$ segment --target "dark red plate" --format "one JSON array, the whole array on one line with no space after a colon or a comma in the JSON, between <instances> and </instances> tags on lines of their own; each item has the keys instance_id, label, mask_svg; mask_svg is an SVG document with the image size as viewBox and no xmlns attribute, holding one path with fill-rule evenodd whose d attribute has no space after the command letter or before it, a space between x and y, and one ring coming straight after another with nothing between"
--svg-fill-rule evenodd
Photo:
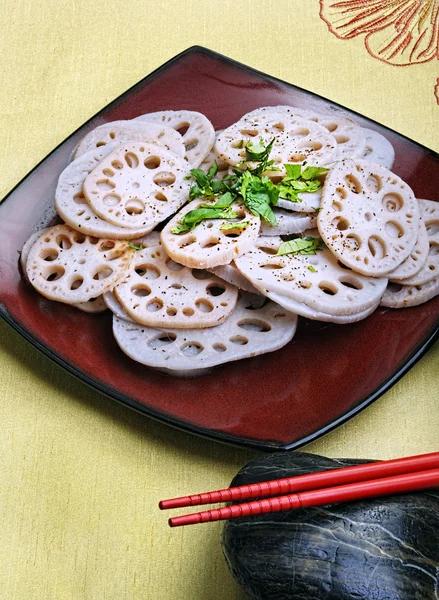
<instances>
[{"instance_id":1,"label":"dark red plate","mask_svg":"<svg viewBox=\"0 0 439 600\"><path fill-rule=\"evenodd\" d=\"M57 180L78 140L94 127L108 121L133 118L142 113L168 109L190 109L204 112L217 128L224 128L247 112L260 106L286 104L352 116L361 124L383 133L396 148L394 171L410 184L419 198L435 199L439 188L439 155L382 126L316 95L268 76L203 48L193 47L174 58L115 100L68 138L35 168L8 196L0 207L0 313L6 321L38 348L71 373L101 392L149 416L191 432L227 442L265 450L291 449L318 437L350 418L373 401L401 377L437 338L439 329L439 297L419 307L401 310L381 310L357 324L336 326L301 319L296 338L281 351L223 366L200 378L184 379L162 375L132 361L119 350L112 336L110 314L87 315L65 305L49 301L34 292L21 278L18 266L19 250L32 232L50 222L54 218L53 197Z\"/></svg>"}]
</instances>

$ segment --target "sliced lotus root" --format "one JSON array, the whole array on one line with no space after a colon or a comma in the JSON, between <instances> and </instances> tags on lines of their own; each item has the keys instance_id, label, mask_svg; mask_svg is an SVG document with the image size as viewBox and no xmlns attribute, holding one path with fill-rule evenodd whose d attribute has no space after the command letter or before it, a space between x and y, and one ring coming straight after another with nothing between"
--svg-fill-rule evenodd
<instances>
[{"instance_id":1,"label":"sliced lotus root","mask_svg":"<svg viewBox=\"0 0 439 600\"><path fill-rule=\"evenodd\" d=\"M297 325L297 316L288 312L271 301L260 308L255 308L244 295L238 302L233 314L222 324L208 329L192 329L188 330L168 329L153 329L131 324L113 317L113 331L116 341L123 352L135 361L157 369L164 370L180 375L189 375L200 374L200 370L237 360L255 356L274 351L286 345L294 336Z\"/></svg>"},{"instance_id":2,"label":"sliced lotus root","mask_svg":"<svg viewBox=\"0 0 439 600\"><path fill-rule=\"evenodd\" d=\"M84 312L91 314L95 314L103 312L107 310L107 306L104 301L102 294L96 298L93 298L86 302L82 303L77 303L71 306L73 306Z\"/></svg>"},{"instance_id":3,"label":"sliced lotus root","mask_svg":"<svg viewBox=\"0 0 439 600\"><path fill-rule=\"evenodd\" d=\"M242 119L252 118L256 116L272 114L279 114L288 115L294 117L301 117L313 121L326 128L334 137L337 143L337 151L335 160L340 160L344 158L349 158L362 157L364 153L366 145L366 137L364 131L351 119L337 115L331 115L323 114L313 111L292 106L274 106L272 107L263 107L246 114Z\"/></svg>"},{"instance_id":4,"label":"sliced lotus root","mask_svg":"<svg viewBox=\"0 0 439 600\"><path fill-rule=\"evenodd\" d=\"M193 329L216 326L228 317L236 305L238 289L205 271L187 268L173 261L160 245L136 252L129 274L114 290L116 297L126 312L136 321L151 327L167 327Z\"/></svg>"},{"instance_id":5,"label":"sliced lotus root","mask_svg":"<svg viewBox=\"0 0 439 600\"><path fill-rule=\"evenodd\" d=\"M20 264L24 277L28 280L26 268L28 256L31 249L36 240L42 235L50 230L50 228L45 228L31 234L31 235L25 243L21 251L20 256Z\"/></svg>"},{"instance_id":6,"label":"sliced lotus root","mask_svg":"<svg viewBox=\"0 0 439 600\"><path fill-rule=\"evenodd\" d=\"M301 233L309 229L315 228L317 224L317 213L310 214L298 212L292 212L283 210L278 208L273 209L278 224L276 227L262 221L260 233L263 236L275 236L297 234Z\"/></svg>"},{"instance_id":7,"label":"sliced lotus root","mask_svg":"<svg viewBox=\"0 0 439 600\"><path fill-rule=\"evenodd\" d=\"M185 157L192 167L198 167L210 151L215 141L215 131L213 125L202 113L184 110L176 111L168 110L170 111L160 111L139 116L135 121L141 122L145 121L163 124L174 129L181 137L185 150Z\"/></svg>"},{"instance_id":8,"label":"sliced lotus root","mask_svg":"<svg viewBox=\"0 0 439 600\"><path fill-rule=\"evenodd\" d=\"M371 162L377 163L386 168L391 169L393 165L395 157L395 152L391 143L383 136L377 132L367 128L362 128L363 133L365 134L366 142L363 158Z\"/></svg>"},{"instance_id":9,"label":"sliced lotus root","mask_svg":"<svg viewBox=\"0 0 439 600\"><path fill-rule=\"evenodd\" d=\"M88 204L83 193L82 188L85 179L100 163L107 155L120 146L118 143L112 143L87 153L70 163L60 175L55 195L55 206L59 215L68 225L84 234L103 238L120 239L135 239L143 236L152 229L152 224L146 227L130 229L126 227L122 227L109 223L97 215Z\"/></svg>"},{"instance_id":10,"label":"sliced lotus root","mask_svg":"<svg viewBox=\"0 0 439 600\"><path fill-rule=\"evenodd\" d=\"M126 312L121 305L113 292L109 290L109 292L104 293L102 297L106 307L117 317L125 320L132 323L136 323Z\"/></svg>"},{"instance_id":11,"label":"sliced lotus root","mask_svg":"<svg viewBox=\"0 0 439 600\"><path fill-rule=\"evenodd\" d=\"M337 144L334 137L322 126L309 120L298 117L274 113L256 116L250 119L244 119L227 128L219 135L215 145L216 151L221 158L234 166L246 159L246 145L249 141L259 142L261 138L266 146L274 137L275 141L270 154L270 159L274 160L275 166L282 170L272 172L277 177L286 173L282 165L287 163L300 164L306 161L311 165L322 166L329 164L336 158Z\"/></svg>"},{"instance_id":12,"label":"sliced lotus root","mask_svg":"<svg viewBox=\"0 0 439 600\"><path fill-rule=\"evenodd\" d=\"M146 143L153 143L161 145L181 158L183 158L185 153L185 149L180 136L173 128L155 123L146 123L134 120L122 120L101 125L90 132L81 140L74 151L73 156L74 159L89 151L105 146L106 144L115 142L124 143L128 141L142 141Z\"/></svg>"},{"instance_id":13,"label":"sliced lotus root","mask_svg":"<svg viewBox=\"0 0 439 600\"><path fill-rule=\"evenodd\" d=\"M375 279L363 276L344 267L326 247L317 251L315 255L288 254L281 256L277 254L282 239L273 237L262 237L256 241L254 249L235 260L236 266L251 283L265 295L271 291L305 304L319 312L334 315L350 315L364 311L377 304L387 286L387 279Z\"/></svg>"},{"instance_id":14,"label":"sliced lotus root","mask_svg":"<svg viewBox=\"0 0 439 600\"><path fill-rule=\"evenodd\" d=\"M381 300L381 306L392 308L402 308L413 307L424 303L436 296L439 295L439 276L437 278L423 285L409 286L392 283L389 284Z\"/></svg>"},{"instance_id":15,"label":"sliced lotus root","mask_svg":"<svg viewBox=\"0 0 439 600\"><path fill-rule=\"evenodd\" d=\"M426 226L421 218L417 241L409 257L402 262L397 268L389 273L388 276L391 281L396 281L411 277L419 273L422 268L425 264L427 260L429 251L429 241ZM431 277L432 280L435 277Z\"/></svg>"},{"instance_id":16,"label":"sliced lotus root","mask_svg":"<svg viewBox=\"0 0 439 600\"><path fill-rule=\"evenodd\" d=\"M418 236L420 216L419 206L411 188L396 175L379 165L362 160L347 159L338 163L327 175L322 193L321 208L318 214L318 227L323 240L343 264L364 275L377 276L385 275L394 269L411 254Z\"/></svg>"},{"instance_id":17,"label":"sliced lotus root","mask_svg":"<svg viewBox=\"0 0 439 600\"><path fill-rule=\"evenodd\" d=\"M249 282L247 278L243 276L237 268L233 261L232 263L225 265L218 266L207 270L210 272L219 277L225 281L235 286L241 290L260 296L260 292Z\"/></svg>"},{"instance_id":18,"label":"sliced lotus root","mask_svg":"<svg viewBox=\"0 0 439 600\"><path fill-rule=\"evenodd\" d=\"M412 276L407 278L400 278L396 281L405 285L417 286L425 284L439 276L439 203L434 201L426 200L419 200L421 210L422 218L426 228L428 249L426 259L420 270ZM396 279L392 275L392 281Z\"/></svg>"},{"instance_id":19,"label":"sliced lotus root","mask_svg":"<svg viewBox=\"0 0 439 600\"><path fill-rule=\"evenodd\" d=\"M86 178L83 185L83 194L94 212L104 219L120 227L143 228L150 230L180 208L188 199L190 184L185 178L189 171L187 164L172 153L158 146L139 142L128 142L113 150Z\"/></svg>"},{"instance_id":20,"label":"sliced lotus root","mask_svg":"<svg viewBox=\"0 0 439 600\"><path fill-rule=\"evenodd\" d=\"M301 201L295 202L281 198L278 199L277 206L280 208L290 211L305 213L311 213L316 214L316 212L320 207L321 197L322 191L321 189L315 192L305 193L299 193L298 196Z\"/></svg>"},{"instance_id":21,"label":"sliced lotus root","mask_svg":"<svg viewBox=\"0 0 439 600\"><path fill-rule=\"evenodd\" d=\"M238 222L248 222L246 229L220 229L227 224L232 223L233 219L206 219L189 232L181 234L172 233L173 227L177 226L185 215L191 211L199 208L200 204L210 204L203 200L195 200L184 207L164 228L161 235L161 242L167 252L175 261L192 268L210 268L220 265L228 264L233 260L251 248L259 233L260 225L260 217L253 215L242 203L234 202L230 207L238 217L234 220Z\"/></svg>"},{"instance_id":22,"label":"sliced lotus root","mask_svg":"<svg viewBox=\"0 0 439 600\"><path fill-rule=\"evenodd\" d=\"M357 322L369 316L374 312L379 305L379 302L373 305L367 310L349 315L332 315L314 310L305 304L273 292L267 292L267 297L276 302L287 310L300 316L313 320L328 322L339 324L347 324Z\"/></svg>"},{"instance_id":23,"label":"sliced lotus root","mask_svg":"<svg viewBox=\"0 0 439 600\"><path fill-rule=\"evenodd\" d=\"M104 239L100 239L82 234L65 225L58 225L49 229L39 236L29 251L26 268L28 280L42 295L49 299L70 304L88 301L99 296L114 287L127 273L134 251L127 246L126 242Z\"/></svg>"}]
</instances>

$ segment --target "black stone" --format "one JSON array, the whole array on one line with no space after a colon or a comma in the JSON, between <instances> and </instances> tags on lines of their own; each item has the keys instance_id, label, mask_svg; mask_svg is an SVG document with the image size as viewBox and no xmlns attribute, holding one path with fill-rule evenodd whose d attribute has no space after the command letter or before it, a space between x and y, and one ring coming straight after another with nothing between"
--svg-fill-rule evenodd
<instances>
[{"instance_id":1,"label":"black stone","mask_svg":"<svg viewBox=\"0 0 439 600\"><path fill-rule=\"evenodd\" d=\"M223 533L223 550L232 573L252 599L267 600L439 600L439 489L363 501L276 513L227 521ZM231 484L235 486L354 465L367 461L340 459L329 459L315 455L297 452L266 455L250 463L240 471Z\"/></svg>"}]
</instances>

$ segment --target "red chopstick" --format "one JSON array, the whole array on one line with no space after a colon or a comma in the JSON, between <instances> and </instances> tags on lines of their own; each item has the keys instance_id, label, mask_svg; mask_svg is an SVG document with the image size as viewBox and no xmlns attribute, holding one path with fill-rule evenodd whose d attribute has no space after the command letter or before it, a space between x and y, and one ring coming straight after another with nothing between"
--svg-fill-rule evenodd
<instances>
[{"instance_id":1,"label":"red chopstick","mask_svg":"<svg viewBox=\"0 0 439 600\"><path fill-rule=\"evenodd\" d=\"M439 467L439 452L403 458L364 464L316 473L274 480L188 496L165 500L159 503L160 509L166 509L200 505L212 503L247 500L256 497L275 496L295 492L329 487L410 473L431 469Z\"/></svg>"},{"instance_id":2,"label":"red chopstick","mask_svg":"<svg viewBox=\"0 0 439 600\"><path fill-rule=\"evenodd\" d=\"M439 486L439 468L429 470L345 485L330 488L326 488L261 500L254 501L172 518L168 522L171 527L187 525L256 515L340 502L346 502L374 497L410 492Z\"/></svg>"}]
</instances>

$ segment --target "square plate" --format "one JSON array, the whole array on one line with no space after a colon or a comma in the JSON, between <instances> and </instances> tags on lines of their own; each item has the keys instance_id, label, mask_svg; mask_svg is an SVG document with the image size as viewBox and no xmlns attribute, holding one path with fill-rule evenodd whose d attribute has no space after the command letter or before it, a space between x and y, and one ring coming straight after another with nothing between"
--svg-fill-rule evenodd
<instances>
[{"instance_id":1,"label":"square plate","mask_svg":"<svg viewBox=\"0 0 439 600\"><path fill-rule=\"evenodd\" d=\"M62 304L46 300L24 282L18 268L19 251L32 232L52 222L54 218L53 198L58 176L67 164L74 146L88 131L105 122L133 118L143 113L167 109L188 109L203 112L217 129L225 128L247 112L261 106L286 104L352 117L360 124L380 132L391 141L397 154L393 170L410 184L419 198L434 199L439 188L439 155L380 125L321 97L261 73L201 47L193 47L178 55L119 97L86 123L53 151L0 204L0 315L29 341L60 365L94 388L150 417L200 435L262 450L293 449L321 435L349 419L377 398L403 375L437 338L439 330L439 297L416 308L400 310L379 310L365 320L351 325L333 325L301 319L295 339L280 351L222 366L199 378L185 379L162 375L132 361L121 352L111 334L111 314L89 315Z\"/></svg>"}]
</instances>

